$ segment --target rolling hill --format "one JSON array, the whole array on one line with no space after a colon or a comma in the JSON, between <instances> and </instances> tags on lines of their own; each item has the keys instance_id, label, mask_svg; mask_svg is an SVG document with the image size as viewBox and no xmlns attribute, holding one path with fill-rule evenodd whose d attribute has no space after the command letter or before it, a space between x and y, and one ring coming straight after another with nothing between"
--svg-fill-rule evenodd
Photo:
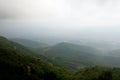
<instances>
[{"instance_id":1,"label":"rolling hill","mask_svg":"<svg viewBox=\"0 0 120 80\"><path fill-rule=\"evenodd\" d=\"M14 39L10 39L10 40L18 43L22 45L31 49L34 48L34 49L38 48L42 48L50 46L49 45L45 43L41 43L36 41L24 39L16 38L12 38Z\"/></svg>"},{"instance_id":2,"label":"rolling hill","mask_svg":"<svg viewBox=\"0 0 120 80\"><path fill-rule=\"evenodd\" d=\"M98 57L97 53L99 53L99 51L90 47L78 45L70 43L62 42L64 43L60 43L50 47L44 49L42 55L46 56L46 57L51 59L53 64L64 67L64 68L77 69L81 67L86 66L95 65L97 62L97 57Z\"/></svg>"},{"instance_id":3,"label":"rolling hill","mask_svg":"<svg viewBox=\"0 0 120 80\"><path fill-rule=\"evenodd\" d=\"M0 80L71 80L71 76L70 76L71 74L67 71L66 70L55 67L44 61L43 59L35 57L32 52L23 46L19 44L13 42L3 37L0 37Z\"/></svg>"},{"instance_id":4,"label":"rolling hill","mask_svg":"<svg viewBox=\"0 0 120 80\"><path fill-rule=\"evenodd\" d=\"M109 55L103 54L101 54L101 51L96 49L96 48L89 47L87 46L74 44L66 42L61 42L63 43L59 43L53 46L45 48L40 52L40 54L45 56L46 57L51 60L51 62L53 65L62 67L68 69L73 70L73 71L78 69L82 67L88 66L92 66L97 65L111 67L120 67L119 60L120 62L120 58L119 58L120 56L115 56L114 54L114 56L107 54Z\"/></svg>"},{"instance_id":5,"label":"rolling hill","mask_svg":"<svg viewBox=\"0 0 120 80\"><path fill-rule=\"evenodd\" d=\"M115 57L120 57L120 49L116 49L111 51L107 54Z\"/></svg>"},{"instance_id":6,"label":"rolling hill","mask_svg":"<svg viewBox=\"0 0 120 80\"><path fill-rule=\"evenodd\" d=\"M44 60L43 58L35 56L38 53L34 53L25 47L17 43L11 41L5 38L0 36L0 80L119 80L120 78L120 68L112 68L96 66L92 67L82 67L76 72L75 73L71 72L68 71L61 67L65 67L68 63L67 67L71 65L67 62L72 58L71 59L72 62L72 59L76 57L73 56L75 55L79 56L77 55L83 56L83 51L85 56L86 55L90 54L94 55L94 52L96 52L96 50L94 50L91 48L83 46L76 45L69 43L61 43L56 45L49 48L45 48L45 52L47 52L43 54L46 54L47 58L50 58L59 63L59 65L64 63L64 65L62 65L60 67L56 67L49 63ZM57 54L54 56L48 57L47 54L50 54L46 51L53 52L53 54ZM81 52L81 54L75 53L71 56L70 54L70 56L69 55L69 53L73 54L73 51L76 50L77 52ZM69 60L65 62L67 63L65 64L64 61L64 60L62 62L62 59L64 59ZM89 48L87 52L86 50L81 50L79 51L79 49L86 49ZM66 54L65 58L62 54L64 54L66 53ZM61 59L58 57L56 57L56 55L61 57ZM92 51L90 52L92 53L88 53L88 51ZM71 58L68 58L67 55L69 56ZM74 65L74 61L73 60L73 65ZM77 51L76 49L75 47L77 47ZM55 56L56 58L56 59L54 58ZM81 47L83 48L78 48ZM59 59L58 61L56 60ZM72 51L71 49L72 47ZM63 53L64 51L65 53ZM55 53L56 52L58 53ZM52 53L51 54L52 56ZM61 62L58 62L59 61ZM70 67L69 68L70 70Z\"/></svg>"},{"instance_id":7,"label":"rolling hill","mask_svg":"<svg viewBox=\"0 0 120 80\"><path fill-rule=\"evenodd\" d=\"M73 70L73 71L78 69L82 67L89 66L99 65L103 66L112 67L120 67L119 60L120 60L119 55L119 50L111 51L108 55L106 54L102 54L102 51L99 50L95 48L85 45L80 45L67 42L63 42L52 46L48 45L50 46L45 46L38 44L39 45L34 45L34 47L31 47L31 45L27 45L27 48L33 51L33 52L37 53L37 56L43 56L43 60L44 59L50 63L56 66L62 67L68 69ZM28 40L23 39L18 39L24 42L24 40L25 40L26 43L22 43L23 45L30 44L28 43L27 42L32 42L30 43L34 44L37 42L28 41L30 40L26 41ZM118 54L118 56L115 55ZM41 46L43 47L38 47Z\"/></svg>"}]
</instances>

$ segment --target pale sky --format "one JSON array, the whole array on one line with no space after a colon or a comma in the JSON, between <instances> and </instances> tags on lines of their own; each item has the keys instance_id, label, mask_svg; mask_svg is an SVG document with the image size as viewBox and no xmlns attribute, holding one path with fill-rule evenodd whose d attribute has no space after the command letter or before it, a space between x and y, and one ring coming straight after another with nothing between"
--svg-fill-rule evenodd
<instances>
[{"instance_id":1,"label":"pale sky","mask_svg":"<svg viewBox=\"0 0 120 80\"><path fill-rule=\"evenodd\" d=\"M0 0L0 19L7 19L28 20L26 21L31 20L40 22L42 21L46 22L53 21L60 22L64 22L64 24L76 25L81 26L97 26L104 25L102 26L116 25L120 25L120 0Z\"/></svg>"},{"instance_id":2,"label":"pale sky","mask_svg":"<svg viewBox=\"0 0 120 80\"><path fill-rule=\"evenodd\" d=\"M86 32L90 30L94 35L96 29L99 30L99 29L102 30L97 32L101 32L105 27L105 30L109 30L110 28L109 34L112 30L118 30L120 26L120 0L0 0L0 34L4 34L6 35L10 34L13 35L18 34L22 36L22 35L31 33L34 35L40 35L42 34L43 36L47 34L51 34L53 37L55 34L59 36L60 35L73 36L77 34L83 34L85 33L80 33L81 32L85 29L86 29ZM86 33L85 34L89 34L90 33Z\"/></svg>"}]
</instances>

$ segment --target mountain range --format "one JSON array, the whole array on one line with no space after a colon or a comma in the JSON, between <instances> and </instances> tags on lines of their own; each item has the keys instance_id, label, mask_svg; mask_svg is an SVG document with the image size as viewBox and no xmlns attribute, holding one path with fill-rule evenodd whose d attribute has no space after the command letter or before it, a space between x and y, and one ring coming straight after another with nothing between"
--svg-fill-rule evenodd
<instances>
[{"instance_id":1,"label":"mountain range","mask_svg":"<svg viewBox=\"0 0 120 80\"><path fill-rule=\"evenodd\" d=\"M41 50L43 51L34 52L36 51L32 50L28 47L24 46L19 43L17 43L8 39L4 37L0 36L0 80L119 80L120 78L120 68L113 68L110 66L99 67L104 65L95 66L99 61L99 50L86 46L74 44L66 42L59 43L55 45L44 47ZM103 60L111 58L110 59L114 58L112 57L110 57L108 56L104 58L101 59ZM35 49L39 49L39 47ZM104 61L107 62L107 61L108 60Z\"/></svg>"}]
</instances>

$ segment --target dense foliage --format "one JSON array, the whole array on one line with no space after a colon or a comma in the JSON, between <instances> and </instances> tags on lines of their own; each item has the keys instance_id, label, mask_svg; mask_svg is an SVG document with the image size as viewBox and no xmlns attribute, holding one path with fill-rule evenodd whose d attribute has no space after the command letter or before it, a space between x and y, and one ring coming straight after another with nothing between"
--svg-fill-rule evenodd
<instances>
[{"instance_id":1,"label":"dense foliage","mask_svg":"<svg viewBox=\"0 0 120 80\"><path fill-rule=\"evenodd\" d=\"M69 43L63 42L64 43L60 43L51 47L45 48L42 53L42 55L46 56L46 57L51 59L52 63L56 65L57 66L61 66L67 69L74 70L84 66L88 66L96 64L97 58L96 60L97 56L97 55L94 54L97 53L97 50L94 49L90 47L77 45Z\"/></svg>"},{"instance_id":2,"label":"dense foliage","mask_svg":"<svg viewBox=\"0 0 120 80\"><path fill-rule=\"evenodd\" d=\"M32 53L28 50L24 50L26 49L24 47L17 44L17 45L4 38L1 37L0 42L1 46L0 44L0 80L70 80L71 78L71 74L67 71L66 70L55 67L54 67L46 62L42 60L27 54L28 53L24 51L29 51L27 52ZM15 46L16 46L16 48L12 48Z\"/></svg>"},{"instance_id":3,"label":"dense foliage","mask_svg":"<svg viewBox=\"0 0 120 80\"><path fill-rule=\"evenodd\" d=\"M80 68L79 71L78 71L74 73L68 71L62 68L53 66L52 64L46 62L44 58L40 56L41 57L36 57L37 54L33 53L35 52L30 51L26 48L21 45L18 44L10 41L3 37L0 37L0 80L120 80L120 68L111 68L95 66L96 67L88 67Z\"/></svg>"},{"instance_id":4,"label":"dense foliage","mask_svg":"<svg viewBox=\"0 0 120 80\"><path fill-rule=\"evenodd\" d=\"M76 70L80 68L80 67L93 66L97 65L111 67L120 67L119 60L120 62L119 50L118 48L116 52L116 50L111 53L107 54L108 53L104 54L103 53L102 55L103 51L99 49L97 49L94 47L90 46L90 44L86 44L84 45L80 44L76 44L67 42L58 43L54 45L45 46L44 42L43 44L42 44L35 41L20 39L14 39L13 41L17 42L23 45L28 46L26 47L31 49L29 50L35 51L33 52L38 53L36 57L39 57L47 61L48 62L52 63L55 66L57 66L65 68L69 70L75 71ZM111 52L111 51L112 50L108 51Z\"/></svg>"}]
</instances>

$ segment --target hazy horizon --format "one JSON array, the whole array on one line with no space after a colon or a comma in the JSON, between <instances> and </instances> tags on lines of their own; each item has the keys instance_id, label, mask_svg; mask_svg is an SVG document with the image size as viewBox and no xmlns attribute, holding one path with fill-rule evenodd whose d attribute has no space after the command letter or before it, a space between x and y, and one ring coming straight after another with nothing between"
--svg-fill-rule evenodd
<instances>
[{"instance_id":1,"label":"hazy horizon","mask_svg":"<svg viewBox=\"0 0 120 80\"><path fill-rule=\"evenodd\" d=\"M120 36L120 22L119 24L120 18L120 1L118 0L70 0L44 0L46 1L40 0L0 0L0 35L5 36L11 38L21 38L36 39L38 40L42 38L49 39L54 39L63 41L72 40L76 40L78 41L82 39L94 40L107 41L119 41L120 39L119 34Z\"/></svg>"}]
</instances>

